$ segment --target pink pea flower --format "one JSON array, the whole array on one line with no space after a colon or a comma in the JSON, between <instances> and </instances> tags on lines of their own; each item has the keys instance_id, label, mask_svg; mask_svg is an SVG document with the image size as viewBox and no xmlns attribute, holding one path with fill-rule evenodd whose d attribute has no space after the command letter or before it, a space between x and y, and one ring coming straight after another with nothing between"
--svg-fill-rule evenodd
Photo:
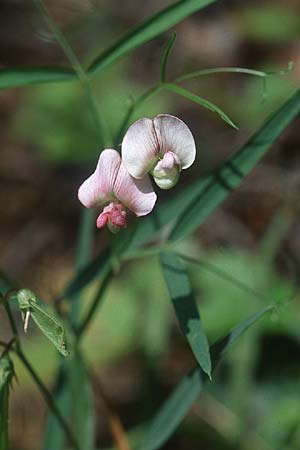
<instances>
[{"instance_id":1,"label":"pink pea flower","mask_svg":"<svg viewBox=\"0 0 300 450\"><path fill-rule=\"evenodd\" d=\"M88 208L97 208L106 204L97 219L97 227L101 228L107 225L111 232L117 232L121 228L126 227L126 221L127 209L132 211L138 217L149 214L152 210L156 201L156 195L153 190L149 177L147 176L139 180L132 178L124 165L118 152L112 149L104 149L100 155L95 172L87 179L83 183L80 187L78 193L78 198L83 205Z\"/></svg>"},{"instance_id":2,"label":"pink pea flower","mask_svg":"<svg viewBox=\"0 0 300 450\"><path fill-rule=\"evenodd\" d=\"M132 124L125 135L122 144L122 157L124 164L131 175L135 178L139 179L144 177L146 173L151 173L154 178L155 183L162 189L170 189L177 183L182 169L186 169L192 165L195 159L196 153L195 141L191 132L187 125L179 119L171 115L161 114L151 119L147 118L141 119Z\"/></svg>"}]
</instances>

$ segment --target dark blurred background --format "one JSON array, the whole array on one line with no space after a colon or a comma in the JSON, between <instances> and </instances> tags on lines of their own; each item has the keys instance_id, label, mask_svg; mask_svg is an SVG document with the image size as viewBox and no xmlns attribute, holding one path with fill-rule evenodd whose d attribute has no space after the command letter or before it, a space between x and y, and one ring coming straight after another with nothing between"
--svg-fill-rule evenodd
<instances>
[{"instance_id":1,"label":"dark blurred background","mask_svg":"<svg viewBox=\"0 0 300 450\"><path fill-rule=\"evenodd\" d=\"M233 350L212 384L195 404L191 412L165 449L180 450L300 450L300 344L298 279L300 255L299 189L300 185L300 145L299 122L297 118L243 184L206 222L193 237L181 244L181 249L208 262L282 305L279 310L247 334ZM1 271L17 286L31 288L50 304L73 274L76 237L81 209L77 197L77 188L94 167L98 156L97 137L85 94L78 82L35 86L0 91L0 192L1 210L0 233ZM223 0L211 5L175 27L177 39L168 64L169 78L200 68L234 66L277 72L287 68L289 61L294 61L294 69L286 75L278 74L268 78L264 87L262 79L240 74L221 74L202 77L185 83L186 87L219 105L239 127L238 131L231 128L216 115L172 94L159 94L140 108L135 117L150 117L158 113L170 113L181 117L190 127L196 139L198 151L196 164L183 175L173 194L192 180L212 170L239 148L269 115L295 91L300 77L300 4L298 0L243 1ZM100 381L115 410L126 427L141 425L150 416L193 363L193 358L177 327L156 259L146 259L125 266L116 277L84 342L93 379L98 428L97 439L102 448L111 445L108 426L98 386ZM47 0L47 8L84 65L121 34L171 2L163 0L128 0L123 2L100 0ZM29 0L0 0L0 67L58 64L67 68L68 62L47 28L43 19ZM158 82L159 62L169 33L147 44L93 79L93 91L111 134L117 130L132 99ZM261 301L223 278L202 268L192 267L191 274L209 339L213 341L260 305ZM14 384L11 406L11 450L40 450L47 409L22 367L17 364L18 383ZM53 383L57 358L56 351L33 329L24 340L24 346L32 362L50 387ZM111 237L107 231L96 231L95 254ZM0 318L1 335L8 334L6 320ZM167 196L159 193L161 202Z\"/></svg>"}]
</instances>

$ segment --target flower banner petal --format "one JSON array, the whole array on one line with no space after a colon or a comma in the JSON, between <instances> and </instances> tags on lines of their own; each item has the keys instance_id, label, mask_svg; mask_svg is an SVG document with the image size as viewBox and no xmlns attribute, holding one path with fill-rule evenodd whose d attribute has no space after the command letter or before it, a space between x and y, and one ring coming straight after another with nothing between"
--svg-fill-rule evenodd
<instances>
[{"instance_id":1,"label":"flower banner petal","mask_svg":"<svg viewBox=\"0 0 300 450\"><path fill-rule=\"evenodd\" d=\"M152 120L148 118L144 118L137 121L130 126L125 135L122 144L122 159L129 173L135 178L142 178L147 173L152 170L159 156L159 152L160 144L157 140L157 138Z\"/></svg>"},{"instance_id":2,"label":"flower banner petal","mask_svg":"<svg viewBox=\"0 0 300 450\"><path fill-rule=\"evenodd\" d=\"M153 119L156 133L160 142L162 153L171 152L175 154L180 162L181 169L186 169L192 165L195 159L196 151L195 141L191 132L187 125L181 120L171 115L165 114L160 114Z\"/></svg>"}]
</instances>

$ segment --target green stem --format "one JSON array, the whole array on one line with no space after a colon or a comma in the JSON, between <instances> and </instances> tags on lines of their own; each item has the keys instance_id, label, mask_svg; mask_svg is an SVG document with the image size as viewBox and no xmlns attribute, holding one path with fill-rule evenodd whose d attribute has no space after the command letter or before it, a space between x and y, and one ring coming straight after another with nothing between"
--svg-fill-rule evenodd
<instances>
[{"instance_id":1,"label":"green stem","mask_svg":"<svg viewBox=\"0 0 300 450\"><path fill-rule=\"evenodd\" d=\"M212 74L221 73L239 73L257 76L260 77L265 78L278 75L285 75L291 71L294 66L290 63L287 69L276 72L267 72L256 70L246 68L234 67L224 67L218 68L202 69L198 70L176 77L173 81L174 83L184 81L201 76Z\"/></svg>"},{"instance_id":2,"label":"green stem","mask_svg":"<svg viewBox=\"0 0 300 450\"><path fill-rule=\"evenodd\" d=\"M97 104L93 95L91 85L90 79L70 45L61 31L56 25L44 4L42 0L33 0L38 9L44 17L47 24L54 36L56 40L61 47L77 75L85 90L87 98L89 101L94 121L100 147L102 148L106 145L110 145L110 137L101 119Z\"/></svg>"},{"instance_id":3,"label":"green stem","mask_svg":"<svg viewBox=\"0 0 300 450\"><path fill-rule=\"evenodd\" d=\"M129 123L131 118L133 114L136 110L142 103L150 98L162 90L163 90L163 84L161 83L149 89L145 92L139 97L133 103L130 107L124 119L116 136L115 144L117 147L120 143Z\"/></svg>"},{"instance_id":4,"label":"green stem","mask_svg":"<svg viewBox=\"0 0 300 450\"><path fill-rule=\"evenodd\" d=\"M77 450L80 450L72 431L64 418L60 412L53 399L51 394L41 380L35 371L26 357L22 349L18 332L13 316L8 300L10 296L14 294L15 291L9 291L4 297L4 305L14 337L14 341L16 346L15 352L26 368L35 382L39 389L47 404L57 419L73 447Z\"/></svg>"},{"instance_id":5,"label":"green stem","mask_svg":"<svg viewBox=\"0 0 300 450\"><path fill-rule=\"evenodd\" d=\"M109 266L103 278L97 291L90 307L86 315L79 326L75 332L77 340L77 344L78 343L83 334L86 330L90 323L97 309L110 280L112 275L112 268L113 267Z\"/></svg>"},{"instance_id":6,"label":"green stem","mask_svg":"<svg viewBox=\"0 0 300 450\"><path fill-rule=\"evenodd\" d=\"M157 246L148 248L143 250L139 250L128 252L125 255L122 259L122 261L128 261L140 258L155 256L159 254L164 251L173 251L173 245L171 244L165 244Z\"/></svg>"},{"instance_id":7,"label":"green stem","mask_svg":"<svg viewBox=\"0 0 300 450\"><path fill-rule=\"evenodd\" d=\"M79 446L73 434L73 433L65 419L62 415L56 404L53 399L51 394L41 380L33 368L20 347L19 345L16 352L21 361L28 371L38 387L48 406L51 410L60 424L71 444L76 450L80 450Z\"/></svg>"}]
</instances>

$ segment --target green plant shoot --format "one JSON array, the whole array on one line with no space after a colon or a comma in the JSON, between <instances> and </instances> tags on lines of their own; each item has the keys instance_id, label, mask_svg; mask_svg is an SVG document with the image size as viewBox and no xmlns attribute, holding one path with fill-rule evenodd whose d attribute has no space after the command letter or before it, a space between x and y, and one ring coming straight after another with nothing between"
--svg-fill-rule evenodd
<instances>
[{"instance_id":1,"label":"green plant shoot","mask_svg":"<svg viewBox=\"0 0 300 450\"><path fill-rule=\"evenodd\" d=\"M35 295L30 289L22 289L17 292L17 298L24 323L24 331L27 333L30 316L43 333L54 345L63 356L67 356L69 353L66 347L65 332L64 328L60 321L54 316L49 314L47 310L39 304Z\"/></svg>"}]
</instances>

